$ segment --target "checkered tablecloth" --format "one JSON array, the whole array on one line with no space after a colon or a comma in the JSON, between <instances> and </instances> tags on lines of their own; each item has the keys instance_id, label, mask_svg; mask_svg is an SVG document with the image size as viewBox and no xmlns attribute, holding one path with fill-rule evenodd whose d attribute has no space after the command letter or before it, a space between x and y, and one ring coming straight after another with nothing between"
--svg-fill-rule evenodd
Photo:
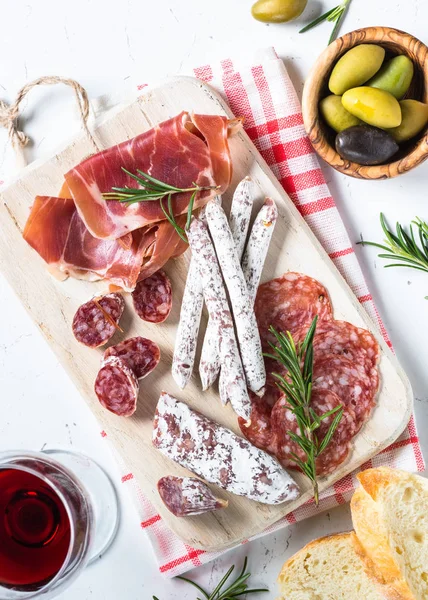
<instances>
[{"instance_id":1,"label":"checkered tablecloth","mask_svg":"<svg viewBox=\"0 0 428 600\"><path fill-rule=\"evenodd\" d=\"M242 68L236 66L232 60L228 59L215 66L206 65L194 70L194 74L218 90L227 101L235 115L244 116L246 131L335 264L373 320L378 323L387 343L391 345L366 284L347 234L327 185L312 147L304 131L301 109L297 95L283 63L276 55L272 48L263 52L256 64ZM122 483L134 494L140 518L140 524L152 546L161 572L169 578L210 561L221 554L196 550L185 544L170 531L157 512L139 488L132 474L123 466ZM424 462L413 417L404 433L394 444L364 465L360 469L384 465L414 471L424 471ZM338 505L349 501L357 483L355 473L344 478L322 494L318 510L312 503L308 503L265 530L259 537ZM108 440L108 433L102 432L103 436Z\"/></svg>"}]
</instances>

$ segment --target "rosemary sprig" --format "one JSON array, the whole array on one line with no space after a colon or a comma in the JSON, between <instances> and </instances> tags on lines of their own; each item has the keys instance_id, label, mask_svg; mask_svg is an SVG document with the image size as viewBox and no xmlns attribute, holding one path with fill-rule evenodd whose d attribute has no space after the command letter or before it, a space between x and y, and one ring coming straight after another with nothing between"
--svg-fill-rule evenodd
<instances>
[{"instance_id":1,"label":"rosemary sprig","mask_svg":"<svg viewBox=\"0 0 428 600\"><path fill-rule=\"evenodd\" d=\"M331 22L335 23L333 30L328 43L331 44L336 38L338 32L348 8L351 0L343 0L341 4L331 9L317 18L298 32L300 33L304 33L310 30L325 21Z\"/></svg>"},{"instance_id":2,"label":"rosemary sprig","mask_svg":"<svg viewBox=\"0 0 428 600\"><path fill-rule=\"evenodd\" d=\"M320 416L315 413L311 406L313 367L313 340L316 328L317 317L315 317L303 341L296 346L290 331L285 334L270 327L270 332L276 337L277 345L270 343L273 353L265 355L275 360L285 367L287 379L277 373L273 373L277 381L277 386L285 395L290 409L295 415L301 435L288 431L289 436L303 451L306 457L305 461L301 460L296 454L292 454L293 459L297 465L312 483L315 503L319 505L319 492L316 471L316 460L329 444L343 415L343 409L340 405ZM323 421L333 415L335 415L323 440L316 433Z\"/></svg>"},{"instance_id":3,"label":"rosemary sprig","mask_svg":"<svg viewBox=\"0 0 428 600\"><path fill-rule=\"evenodd\" d=\"M139 184L139 188L119 187L112 187L112 191L101 194L104 200L116 201L130 205L135 203L151 201L159 201L162 210L166 218L176 230L178 234L183 241L187 242L185 231L190 225L194 204L197 194L203 191L213 190L217 190L218 186L200 186L193 182L192 187L184 188L179 188L161 181L142 171L137 169L137 174L133 174L123 167L122 168L123 172L133 179ZM188 209L185 229L179 226L175 218L172 203L172 196L179 193L191 193ZM167 208L163 205L164 198L167 198Z\"/></svg>"},{"instance_id":4,"label":"rosemary sprig","mask_svg":"<svg viewBox=\"0 0 428 600\"><path fill-rule=\"evenodd\" d=\"M195 582L183 576L179 576L176 578L193 585L206 600L232 600L243 595L267 592L270 591L266 588L252 589L248 589L247 581L250 577L251 573L247 572L247 556L244 561L243 567L238 577L226 588L226 585L236 566L231 566L212 592L208 592ZM156 596L153 596L153 600L158 600ZM199 596L196 600L202 600Z\"/></svg>"},{"instance_id":5,"label":"rosemary sprig","mask_svg":"<svg viewBox=\"0 0 428 600\"><path fill-rule=\"evenodd\" d=\"M383 244L361 240L358 244L376 247L386 252L378 255L381 258L389 260L394 262L385 265L385 268L398 267L408 267L428 273L428 223L417 217L411 223L408 234L399 222L396 223L396 231L394 234L388 227L384 214L381 212L380 217L381 226L386 238ZM418 232L416 236L412 225L416 226Z\"/></svg>"}]
</instances>

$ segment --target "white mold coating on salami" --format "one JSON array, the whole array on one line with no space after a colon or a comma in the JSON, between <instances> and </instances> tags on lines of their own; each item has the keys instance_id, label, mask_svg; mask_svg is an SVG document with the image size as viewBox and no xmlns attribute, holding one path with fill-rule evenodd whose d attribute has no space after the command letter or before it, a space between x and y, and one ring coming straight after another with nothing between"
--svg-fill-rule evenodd
<instances>
[{"instance_id":1,"label":"white mold coating on salami","mask_svg":"<svg viewBox=\"0 0 428 600\"><path fill-rule=\"evenodd\" d=\"M196 261L192 256L190 264L182 301L180 313L180 318L177 330L172 365L172 375L178 386L183 390L192 376L193 369L203 304L203 292ZM199 216L200 220L205 221L205 205L201 210ZM221 204L221 196L216 196L212 201ZM205 390L208 386L202 388Z\"/></svg>"},{"instance_id":2,"label":"white mold coating on salami","mask_svg":"<svg viewBox=\"0 0 428 600\"><path fill-rule=\"evenodd\" d=\"M157 486L159 494L164 504L172 514L178 517L184 517L194 515L198 515L227 507L228 502L216 497L205 482L193 477L185 477L165 476L159 480Z\"/></svg>"},{"instance_id":3,"label":"white mold coating on salami","mask_svg":"<svg viewBox=\"0 0 428 600\"><path fill-rule=\"evenodd\" d=\"M253 304L254 304L264 265L278 215L277 207L272 199L266 198L265 202L256 217L251 230L249 238L242 260L242 268L250 298Z\"/></svg>"},{"instance_id":4,"label":"white mold coating on salami","mask_svg":"<svg viewBox=\"0 0 428 600\"><path fill-rule=\"evenodd\" d=\"M115 356L121 359L134 373L137 379L142 379L151 373L156 367L160 360L160 350L156 343L146 338L139 336L127 339L107 349L103 355L103 365L109 357Z\"/></svg>"},{"instance_id":5,"label":"white mold coating on salami","mask_svg":"<svg viewBox=\"0 0 428 600\"><path fill-rule=\"evenodd\" d=\"M102 405L108 410L119 416L129 417L135 412L136 408L139 387L137 378L134 373L126 363L116 356L112 356L105 360L97 376L94 387L98 399Z\"/></svg>"},{"instance_id":6,"label":"white mold coating on salami","mask_svg":"<svg viewBox=\"0 0 428 600\"><path fill-rule=\"evenodd\" d=\"M132 294L135 311L142 320L153 323L160 323L166 320L170 313L172 306L172 290L170 281L164 270L158 270L151 276L143 280L138 282Z\"/></svg>"},{"instance_id":7,"label":"white mold coating on salami","mask_svg":"<svg viewBox=\"0 0 428 600\"><path fill-rule=\"evenodd\" d=\"M72 328L75 338L81 343L89 347L95 348L106 344L112 337L117 329L114 324L115 322L117 326L124 311L125 304L122 295L118 293L112 293L101 297L93 299L80 306L73 319Z\"/></svg>"},{"instance_id":8,"label":"white mold coating on salami","mask_svg":"<svg viewBox=\"0 0 428 600\"><path fill-rule=\"evenodd\" d=\"M255 393L262 395L266 380L266 375L259 332L252 302L249 296L245 280L225 213L222 208L209 202L206 211L208 224L222 272L230 297L242 361L248 386Z\"/></svg>"},{"instance_id":9,"label":"white mold coating on salami","mask_svg":"<svg viewBox=\"0 0 428 600\"><path fill-rule=\"evenodd\" d=\"M219 334L218 327L212 319L210 319L207 326L202 347L199 367L199 371L203 392L214 384L220 371L221 365L219 345Z\"/></svg>"},{"instance_id":10,"label":"white mold coating on salami","mask_svg":"<svg viewBox=\"0 0 428 600\"><path fill-rule=\"evenodd\" d=\"M210 317L216 324L219 334L221 365L224 370L225 384L228 396L234 410L237 414L247 420L250 418L251 404L248 394L245 376L235 336L233 320L229 307L223 282L214 248L209 235L207 227L204 223L193 217L188 233L189 244L196 259L202 282L204 297Z\"/></svg>"},{"instance_id":11,"label":"white mold coating on salami","mask_svg":"<svg viewBox=\"0 0 428 600\"><path fill-rule=\"evenodd\" d=\"M216 484L230 492L267 504L279 504L299 497L299 488L291 477L274 458L233 433L200 414L191 410L188 406L163 392L157 406L154 422L153 443L164 455L190 470L207 481Z\"/></svg>"}]
</instances>

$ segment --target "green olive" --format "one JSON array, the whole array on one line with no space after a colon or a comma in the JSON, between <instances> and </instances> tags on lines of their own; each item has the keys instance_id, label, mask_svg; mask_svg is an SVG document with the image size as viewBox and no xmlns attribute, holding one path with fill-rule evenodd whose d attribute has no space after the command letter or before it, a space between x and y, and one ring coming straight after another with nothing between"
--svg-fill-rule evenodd
<instances>
[{"instance_id":1,"label":"green olive","mask_svg":"<svg viewBox=\"0 0 428 600\"><path fill-rule=\"evenodd\" d=\"M341 96L331 95L320 101L320 111L327 124L338 133L353 126L361 124L360 120L345 109L342 104Z\"/></svg>"},{"instance_id":2,"label":"green olive","mask_svg":"<svg viewBox=\"0 0 428 600\"><path fill-rule=\"evenodd\" d=\"M306 7L308 0L258 0L252 7L252 14L254 18L260 21L270 23L280 23L290 21L300 16Z\"/></svg>"},{"instance_id":3,"label":"green olive","mask_svg":"<svg viewBox=\"0 0 428 600\"><path fill-rule=\"evenodd\" d=\"M366 85L384 90L390 93L399 100L404 97L410 86L414 72L414 67L413 63L407 56L401 55L394 58L386 62L374 77L368 81Z\"/></svg>"},{"instance_id":4,"label":"green olive","mask_svg":"<svg viewBox=\"0 0 428 600\"><path fill-rule=\"evenodd\" d=\"M382 65L385 55L385 50L380 46L369 44L361 44L353 48L341 57L334 67L329 80L329 88L332 93L337 95L341 95L349 89L362 85L375 75Z\"/></svg>"},{"instance_id":5,"label":"green olive","mask_svg":"<svg viewBox=\"0 0 428 600\"><path fill-rule=\"evenodd\" d=\"M366 123L379 128L387 128L398 127L401 123L402 118L400 104L393 95L388 92L375 88L365 86L348 90L342 97L342 104L346 110Z\"/></svg>"},{"instance_id":6,"label":"green olive","mask_svg":"<svg viewBox=\"0 0 428 600\"><path fill-rule=\"evenodd\" d=\"M402 121L399 126L388 130L397 143L401 143L409 140L421 132L428 123L428 105L418 101L410 99L406 99L399 102L402 113Z\"/></svg>"}]
</instances>

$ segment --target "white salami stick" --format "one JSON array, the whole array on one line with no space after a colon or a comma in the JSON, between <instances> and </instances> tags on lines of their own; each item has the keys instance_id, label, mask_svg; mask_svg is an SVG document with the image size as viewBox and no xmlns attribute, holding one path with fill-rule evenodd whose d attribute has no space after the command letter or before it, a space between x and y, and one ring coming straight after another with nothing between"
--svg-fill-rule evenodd
<instances>
[{"instance_id":1,"label":"white salami stick","mask_svg":"<svg viewBox=\"0 0 428 600\"><path fill-rule=\"evenodd\" d=\"M222 272L229 293L242 361L248 386L255 394L263 395L266 380L266 373L260 337L253 304L248 292L244 276L225 213L222 208L214 204L208 203L206 212L208 224Z\"/></svg>"},{"instance_id":2,"label":"white salami stick","mask_svg":"<svg viewBox=\"0 0 428 600\"><path fill-rule=\"evenodd\" d=\"M192 256L190 264L183 296L180 314L180 318L177 330L172 365L172 375L178 386L182 389L184 389L192 375L203 306L203 292L199 274L195 259ZM199 218L205 222L205 205L201 210ZM221 197L218 196L212 201L221 203Z\"/></svg>"},{"instance_id":3,"label":"white salami stick","mask_svg":"<svg viewBox=\"0 0 428 600\"><path fill-rule=\"evenodd\" d=\"M233 196L229 218L229 223L239 258L241 258L244 249L250 221L254 198L253 183L250 177L245 177L238 185ZM220 368L220 357L218 343L218 331L210 320L206 330L201 354L200 365L200 374L203 390L207 389L216 381ZM222 398L221 390L220 395L224 404L227 402L227 398Z\"/></svg>"},{"instance_id":4,"label":"white salami stick","mask_svg":"<svg viewBox=\"0 0 428 600\"><path fill-rule=\"evenodd\" d=\"M263 206L257 215L253 224L242 261L242 268L250 298L253 304L254 304L261 276L271 239L278 215L277 207L272 199L266 198Z\"/></svg>"},{"instance_id":5,"label":"white salami stick","mask_svg":"<svg viewBox=\"0 0 428 600\"><path fill-rule=\"evenodd\" d=\"M219 425L197 412L193 411L185 404L163 392L158 403L154 420L153 443L164 455L211 483L215 484L232 493L266 504L277 504L296 499L299 495L299 488L291 477L272 456L254 446L244 439L237 436L231 431Z\"/></svg>"},{"instance_id":6,"label":"white salami stick","mask_svg":"<svg viewBox=\"0 0 428 600\"><path fill-rule=\"evenodd\" d=\"M198 515L228 507L228 502L217 497L213 494L208 485L199 479L192 477L185 477L165 476L158 481L157 486L159 494L164 504L172 514L178 517L184 517L194 515Z\"/></svg>"},{"instance_id":7,"label":"white salami stick","mask_svg":"<svg viewBox=\"0 0 428 600\"><path fill-rule=\"evenodd\" d=\"M228 396L235 412L249 422L251 411L251 402L248 394L245 376L235 336L233 320L229 307L221 273L214 248L209 235L207 226L200 220L193 218L188 233L189 244L196 259L201 278L205 302L211 319L218 325L221 365L224 370L225 384Z\"/></svg>"}]
</instances>

